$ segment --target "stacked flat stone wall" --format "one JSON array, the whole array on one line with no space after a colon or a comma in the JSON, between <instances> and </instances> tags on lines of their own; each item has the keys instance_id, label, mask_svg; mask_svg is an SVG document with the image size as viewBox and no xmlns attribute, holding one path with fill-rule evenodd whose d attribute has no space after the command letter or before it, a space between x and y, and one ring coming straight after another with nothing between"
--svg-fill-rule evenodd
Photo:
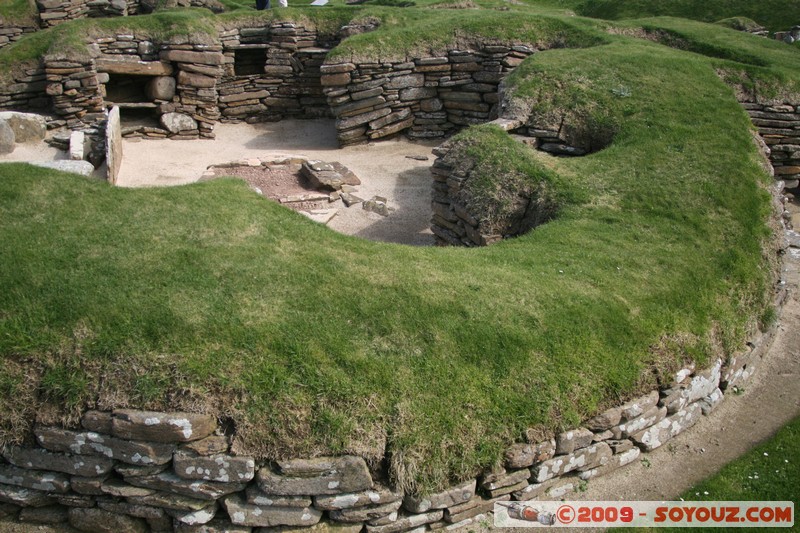
<instances>
[{"instance_id":1,"label":"stacked flat stone wall","mask_svg":"<svg viewBox=\"0 0 800 533\"><path fill-rule=\"evenodd\" d=\"M0 18L0 48L17 41L25 35L37 31L38 28L33 25L6 21Z\"/></svg>"},{"instance_id":2,"label":"stacked flat stone wall","mask_svg":"<svg viewBox=\"0 0 800 533\"><path fill-rule=\"evenodd\" d=\"M219 85L219 106L223 122L249 121L254 122L291 118L319 118L331 116L320 82L320 69L330 48L337 44L338 40L320 38L316 31L293 23L277 22L268 27L235 29L221 33L220 38L224 48L225 61L224 72ZM236 69L236 55L249 52L263 58L262 71L252 74L237 74Z\"/></svg>"},{"instance_id":3,"label":"stacked flat stone wall","mask_svg":"<svg viewBox=\"0 0 800 533\"><path fill-rule=\"evenodd\" d=\"M47 85L45 69L38 64L26 69L8 82L0 85L0 110L41 110L49 108L51 104L51 99L45 92Z\"/></svg>"},{"instance_id":4,"label":"stacked flat stone wall","mask_svg":"<svg viewBox=\"0 0 800 533\"><path fill-rule=\"evenodd\" d=\"M35 445L4 447L0 461L0 516L12 516L25 523L68 524L87 532L111 531L248 532L281 526L281 531L334 531L342 533L390 533L447 530L466 526L490 513L495 502L507 500L560 499L584 483L636 461L641 455L658 448L711 414L724 398L752 375L772 341L774 329L753 339L746 350L699 370L689 366L662 378L658 389L600 413L578 427L536 442L517 443L506 449L503 466L435 494L412 495L392 489L382 468L370 468L363 458L355 456L323 457L266 462L231 452L231 436L224 433L214 417L202 414L150 412L124 409L110 412L86 411L78 428L35 426ZM787 293L778 293L775 304L782 305Z\"/></svg>"},{"instance_id":5,"label":"stacked flat stone wall","mask_svg":"<svg viewBox=\"0 0 800 533\"><path fill-rule=\"evenodd\" d=\"M66 122L67 126L74 129L85 124L104 120L104 105L100 82L94 61L90 59L85 61L48 60L44 61L44 70L46 77L46 94L51 97L53 112Z\"/></svg>"},{"instance_id":6,"label":"stacked flat stone wall","mask_svg":"<svg viewBox=\"0 0 800 533\"><path fill-rule=\"evenodd\" d=\"M412 139L441 138L460 127L487 122L496 114L493 110L498 101L498 87L504 77L535 50L526 45L508 46L482 46L476 50L453 50L442 56L418 58L409 61L371 63L329 62L322 66L322 83L330 107L337 120L337 135L341 145L362 143L404 132Z\"/></svg>"},{"instance_id":7,"label":"stacked flat stone wall","mask_svg":"<svg viewBox=\"0 0 800 533\"><path fill-rule=\"evenodd\" d=\"M795 102L786 102L771 105L749 102L742 102L743 107L747 110L753 123L757 128L761 137L769 148L769 159L774 168L776 178L786 181L788 189L797 187L800 179L800 106Z\"/></svg>"}]
</instances>

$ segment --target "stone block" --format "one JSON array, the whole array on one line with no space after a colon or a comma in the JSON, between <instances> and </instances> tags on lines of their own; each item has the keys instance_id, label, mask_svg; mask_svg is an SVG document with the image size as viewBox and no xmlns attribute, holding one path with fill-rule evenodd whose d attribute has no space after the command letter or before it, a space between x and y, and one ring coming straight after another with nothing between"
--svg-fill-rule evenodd
<instances>
[{"instance_id":1,"label":"stone block","mask_svg":"<svg viewBox=\"0 0 800 533\"><path fill-rule=\"evenodd\" d=\"M632 436L633 441L644 451L650 451L662 445L669 440L695 424L701 415L701 409L699 405L695 403L679 411L675 414L666 418L657 424Z\"/></svg>"},{"instance_id":2,"label":"stone block","mask_svg":"<svg viewBox=\"0 0 800 533\"><path fill-rule=\"evenodd\" d=\"M199 88L212 88L216 86L216 78L214 77L202 74L189 72L184 70L178 72L177 85Z\"/></svg>"},{"instance_id":3,"label":"stone block","mask_svg":"<svg viewBox=\"0 0 800 533\"><path fill-rule=\"evenodd\" d=\"M62 525L68 521L68 508L61 505L51 505L42 507L26 507L21 510L18 517L19 522L28 523L56 525Z\"/></svg>"},{"instance_id":4,"label":"stone block","mask_svg":"<svg viewBox=\"0 0 800 533\"><path fill-rule=\"evenodd\" d=\"M171 61L182 63L191 63L203 65L211 65L215 66L224 64L224 57L222 53L216 52L201 52L181 50L169 50L161 52L160 56L162 60Z\"/></svg>"},{"instance_id":5,"label":"stone block","mask_svg":"<svg viewBox=\"0 0 800 533\"><path fill-rule=\"evenodd\" d=\"M712 366L697 373L692 377L690 383L687 385L685 394L688 403L694 402L710 395L718 388L720 382L722 361L719 358Z\"/></svg>"},{"instance_id":6,"label":"stone block","mask_svg":"<svg viewBox=\"0 0 800 533\"><path fill-rule=\"evenodd\" d=\"M68 454L53 453L45 450L24 448L15 446L5 447L3 454L8 462L20 468L54 471L73 475L90 477L103 475L111 471L114 461L106 458L83 456L76 456Z\"/></svg>"},{"instance_id":7,"label":"stone block","mask_svg":"<svg viewBox=\"0 0 800 533\"><path fill-rule=\"evenodd\" d=\"M319 509L324 510L339 510L368 505L386 504L401 501L403 497L402 492L396 491L384 486L376 484L374 488L359 492L329 496L314 496L314 506Z\"/></svg>"},{"instance_id":8,"label":"stone block","mask_svg":"<svg viewBox=\"0 0 800 533\"><path fill-rule=\"evenodd\" d=\"M583 480L589 480L606 474L635 461L640 456L641 452L639 448L631 448L629 450L613 455L605 465L578 473L578 477Z\"/></svg>"},{"instance_id":9,"label":"stone block","mask_svg":"<svg viewBox=\"0 0 800 533\"><path fill-rule=\"evenodd\" d=\"M170 76L173 72L173 67L169 62L157 61L138 61L102 58L98 58L96 61L97 70L102 73L114 74L137 75L160 76Z\"/></svg>"},{"instance_id":10,"label":"stone block","mask_svg":"<svg viewBox=\"0 0 800 533\"><path fill-rule=\"evenodd\" d=\"M218 507L216 503L215 503L203 509L192 511L180 511L172 510L168 511L168 514L180 523L188 525L197 526L205 524L211 521L216 515Z\"/></svg>"},{"instance_id":11,"label":"stone block","mask_svg":"<svg viewBox=\"0 0 800 533\"><path fill-rule=\"evenodd\" d=\"M394 523L377 526L367 525L366 529L367 533L398 533L404 531L412 530L428 524L442 520L444 512L440 510L399 517Z\"/></svg>"},{"instance_id":12,"label":"stone block","mask_svg":"<svg viewBox=\"0 0 800 533\"><path fill-rule=\"evenodd\" d=\"M534 474L532 479L537 483L541 483L554 477L561 476L570 472L578 470L586 470L598 467L604 465L610 458L613 455L609 446L604 441L563 456L557 456L541 463L538 467L533 470Z\"/></svg>"},{"instance_id":13,"label":"stone block","mask_svg":"<svg viewBox=\"0 0 800 533\"><path fill-rule=\"evenodd\" d=\"M628 438L632 435L663 420L668 415L666 407L661 407L653 406L640 416L631 420L628 420L617 426L611 429L613 438L618 440Z\"/></svg>"},{"instance_id":14,"label":"stone block","mask_svg":"<svg viewBox=\"0 0 800 533\"><path fill-rule=\"evenodd\" d=\"M233 524L255 527L298 526L310 526L319 522L322 516L322 512L312 507L301 508L293 507L259 506L248 503L238 495L230 495L223 500L223 504Z\"/></svg>"},{"instance_id":15,"label":"stone block","mask_svg":"<svg viewBox=\"0 0 800 533\"><path fill-rule=\"evenodd\" d=\"M53 504L53 498L47 493L42 491L11 485L0 484L0 504L7 504L25 507L41 507Z\"/></svg>"},{"instance_id":16,"label":"stone block","mask_svg":"<svg viewBox=\"0 0 800 533\"><path fill-rule=\"evenodd\" d=\"M62 473L57 473L20 468L10 465L4 464L0 464L0 484L11 485L48 492L67 493L70 487L69 477Z\"/></svg>"},{"instance_id":17,"label":"stone block","mask_svg":"<svg viewBox=\"0 0 800 533\"><path fill-rule=\"evenodd\" d=\"M397 512L402 504L402 500L397 501L343 509L333 510L329 511L329 515L332 520L342 522L351 522L355 523L369 521L379 519Z\"/></svg>"},{"instance_id":18,"label":"stone block","mask_svg":"<svg viewBox=\"0 0 800 533\"><path fill-rule=\"evenodd\" d=\"M259 470L257 476L258 483L261 490L267 493L279 495L329 495L356 492L372 488L373 484L369 471L363 458L354 456L343 456L339 457L324 457L306 460L301 459L278 462L279 472L275 472L270 468L266 467Z\"/></svg>"},{"instance_id":19,"label":"stone block","mask_svg":"<svg viewBox=\"0 0 800 533\"><path fill-rule=\"evenodd\" d=\"M511 472L504 472L501 474L484 476L480 485L484 490L493 490L514 485L522 481L526 481L530 476L530 470L526 468Z\"/></svg>"},{"instance_id":20,"label":"stone block","mask_svg":"<svg viewBox=\"0 0 800 533\"><path fill-rule=\"evenodd\" d=\"M150 79L145 86L145 94L148 99L152 101L157 100L170 101L175 96L176 90L176 81L174 77L168 76L158 76Z\"/></svg>"},{"instance_id":21,"label":"stone block","mask_svg":"<svg viewBox=\"0 0 800 533\"><path fill-rule=\"evenodd\" d=\"M621 406L621 414L622 420L630 420L638 417L657 404L660 396L656 390L643 396L634 399L627 402Z\"/></svg>"},{"instance_id":22,"label":"stone block","mask_svg":"<svg viewBox=\"0 0 800 533\"><path fill-rule=\"evenodd\" d=\"M107 434L111 434L112 426L112 417L110 412L96 411L87 411L81 419L81 426L90 431ZM119 111L117 107L117 120L119 117ZM108 120L112 120L110 116Z\"/></svg>"},{"instance_id":23,"label":"stone block","mask_svg":"<svg viewBox=\"0 0 800 533\"><path fill-rule=\"evenodd\" d=\"M211 481L246 483L255 477L255 461L252 457L224 455L219 455L207 457L199 456L183 452L176 452L173 459L173 467L176 474L185 479L193 479Z\"/></svg>"},{"instance_id":24,"label":"stone block","mask_svg":"<svg viewBox=\"0 0 800 533\"><path fill-rule=\"evenodd\" d=\"M43 447L51 451L104 457L121 461L129 464L146 466L167 464L171 459L175 446L169 444L132 441L120 439L92 432L78 432L50 427L37 427L34 431L38 442Z\"/></svg>"},{"instance_id":25,"label":"stone block","mask_svg":"<svg viewBox=\"0 0 800 533\"><path fill-rule=\"evenodd\" d=\"M591 444L594 436L594 434L588 429L582 427L580 428L566 431L561 433L556 436L556 449L555 453L558 455L571 453L577 449L585 447Z\"/></svg>"},{"instance_id":26,"label":"stone block","mask_svg":"<svg viewBox=\"0 0 800 533\"><path fill-rule=\"evenodd\" d=\"M156 492L147 496L141 496L129 497L125 500L132 505L166 509L168 510L187 511L195 511L203 509L209 506L209 500L203 500L182 495L174 494L163 492Z\"/></svg>"},{"instance_id":27,"label":"stone block","mask_svg":"<svg viewBox=\"0 0 800 533\"><path fill-rule=\"evenodd\" d=\"M140 487L153 489L205 500L215 500L232 493L244 490L245 483L224 483L211 481L193 480L185 480L168 471L152 476L130 477L125 479L128 483Z\"/></svg>"},{"instance_id":28,"label":"stone block","mask_svg":"<svg viewBox=\"0 0 800 533\"><path fill-rule=\"evenodd\" d=\"M722 391L718 388L708 396L698 401L700 407L703 415L708 416L724 399L724 395Z\"/></svg>"},{"instance_id":29,"label":"stone block","mask_svg":"<svg viewBox=\"0 0 800 533\"><path fill-rule=\"evenodd\" d=\"M423 74L410 74L406 75L391 77L384 87L389 90L394 90L424 87L425 77Z\"/></svg>"},{"instance_id":30,"label":"stone block","mask_svg":"<svg viewBox=\"0 0 800 533\"><path fill-rule=\"evenodd\" d=\"M249 484L246 490L246 498L248 503L259 506L298 507L308 507L312 505L312 500L310 496L282 496L265 493L259 489L256 484ZM317 506L316 507L321 509L321 507Z\"/></svg>"},{"instance_id":31,"label":"stone block","mask_svg":"<svg viewBox=\"0 0 800 533\"><path fill-rule=\"evenodd\" d=\"M229 449L229 445L228 438L224 436L220 436L212 435L212 436L196 441L184 444L180 446L180 451L186 451L203 456L215 455L227 452Z\"/></svg>"},{"instance_id":32,"label":"stone block","mask_svg":"<svg viewBox=\"0 0 800 533\"><path fill-rule=\"evenodd\" d=\"M413 513L423 513L432 509L442 509L467 502L475 496L477 481L472 480L458 486L436 493L422 496L408 495L404 498L403 504L404 508Z\"/></svg>"},{"instance_id":33,"label":"stone block","mask_svg":"<svg viewBox=\"0 0 800 533\"><path fill-rule=\"evenodd\" d=\"M168 443L187 442L204 438L212 434L217 427L215 418L210 415L191 413L166 413L130 410L113 411L112 432L115 437L126 439Z\"/></svg>"},{"instance_id":34,"label":"stone block","mask_svg":"<svg viewBox=\"0 0 800 533\"><path fill-rule=\"evenodd\" d=\"M252 533L252 528L245 526L238 526L226 519L215 518L214 520L202 525L175 524L174 529L175 533Z\"/></svg>"},{"instance_id":35,"label":"stone block","mask_svg":"<svg viewBox=\"0 0 800 533\"><path fill-rule=\"evenodd\" d=\"M150 530L144 520L110 512L98 509L73 508L69 510L69 524L76 529L83 531L94 533L146 533Z\"/></svg>"}]
</instances>

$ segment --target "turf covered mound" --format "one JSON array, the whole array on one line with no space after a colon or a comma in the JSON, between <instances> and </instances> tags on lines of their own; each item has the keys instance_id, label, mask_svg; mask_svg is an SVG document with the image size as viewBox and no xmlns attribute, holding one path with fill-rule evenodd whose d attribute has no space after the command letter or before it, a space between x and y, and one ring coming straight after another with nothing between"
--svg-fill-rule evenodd
<instances>
[{"instance_id":1,"label":"turf covered mound","mask_svg":"<svg viewBox=\"0 0 800 533\"><path fill-rule=\"evenodd\" d=\"M20 441L34 419L72 421L85 407L202 410L220 416L236 428L238 449L267 458L352 453L374 460L388 456L392 478L402 489L423 490L446 486L497 462L508 443L569 426L653 385L660 374L690 360L702 363L740 348L748 332L770 317L768 305L774 258L771 251L769 178L761 168L747 117L725 78L776 96L797 92L798 60L789 47L715 26L665 19L617 26L568 17L543 19L524 11L504 15L509 24L527 25L531 30L572 25L584 48L543 51L524 61L507 81L507 109L563 114L609 133L603 149L583 158L555 159L529 149L490 125L470 128L452 140L480 162L483 180L474 195L490 195L505 187L508 167L523 186L527 168L547 177L549 190L558 201L557 216L528 234L484 249L423 249L370 242L337 234L254 194L241 182L224 180L169 189L127 190L23 165L0 165L0 442ZM372 54L387 36L379 31L345 41L334 54ZM650 33L679 35L697 55L637 37ZM480 12L466 16L460 39L479 33ZM410 54L410 43L386 53ZM426 12L423 32L434 28Z\"/></svg>"}]
</instances>

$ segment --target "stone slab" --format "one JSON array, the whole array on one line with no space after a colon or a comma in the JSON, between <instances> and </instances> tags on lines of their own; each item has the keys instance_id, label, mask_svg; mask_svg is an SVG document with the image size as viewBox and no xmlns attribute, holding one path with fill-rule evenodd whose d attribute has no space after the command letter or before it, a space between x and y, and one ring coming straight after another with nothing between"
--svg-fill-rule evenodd
<instances>
[{"instance_id":1,"label":"stone slab","mask_svg":"<svg viewBox=\"0 0 800 533\"><path fill-rule=\"evenodd\" d=\"M179 412L167 413L132 410L125 410L113 411L112 428L112 434L116 437L124 439L169 443L187 442L204 438L209 436L213 433L217 426L215 418L211 415Z\"/></svg>"}]
</instances>

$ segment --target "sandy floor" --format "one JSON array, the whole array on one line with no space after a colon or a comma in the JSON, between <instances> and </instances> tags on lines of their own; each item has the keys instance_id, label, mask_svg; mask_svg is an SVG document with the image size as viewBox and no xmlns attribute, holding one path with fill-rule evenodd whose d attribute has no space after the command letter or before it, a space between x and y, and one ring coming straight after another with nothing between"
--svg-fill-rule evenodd
<instances>
[{"instance_id":1,"label":"sandy floor","mask_svg":"<svg viewBox=\"0 0 800 533\"><path fill-rule=\"evenodd\" d=\"M434 241L429 227L431 215L430 200L432 178L428 169L434 160L430 150L440 143L414 143L401 139L339 149L332 120L288 120L277 123L249 124L219 124L215 127L216 139L197 141L145 140L125 140L123 144L124 158L117 185L124 187L137 187L178 185L197 181L209 165L251 158L272 158L284 154L341 163L354 172L362 182L356 195L366 200L378 195L389 199L388 205L396 210L387 217L364 211L360 205L341 209L328 224L334 230L368 239L415 245L430 245ZM428 162L411 159L406 156L428 156Z\"/></svg>"}]
</instances>

